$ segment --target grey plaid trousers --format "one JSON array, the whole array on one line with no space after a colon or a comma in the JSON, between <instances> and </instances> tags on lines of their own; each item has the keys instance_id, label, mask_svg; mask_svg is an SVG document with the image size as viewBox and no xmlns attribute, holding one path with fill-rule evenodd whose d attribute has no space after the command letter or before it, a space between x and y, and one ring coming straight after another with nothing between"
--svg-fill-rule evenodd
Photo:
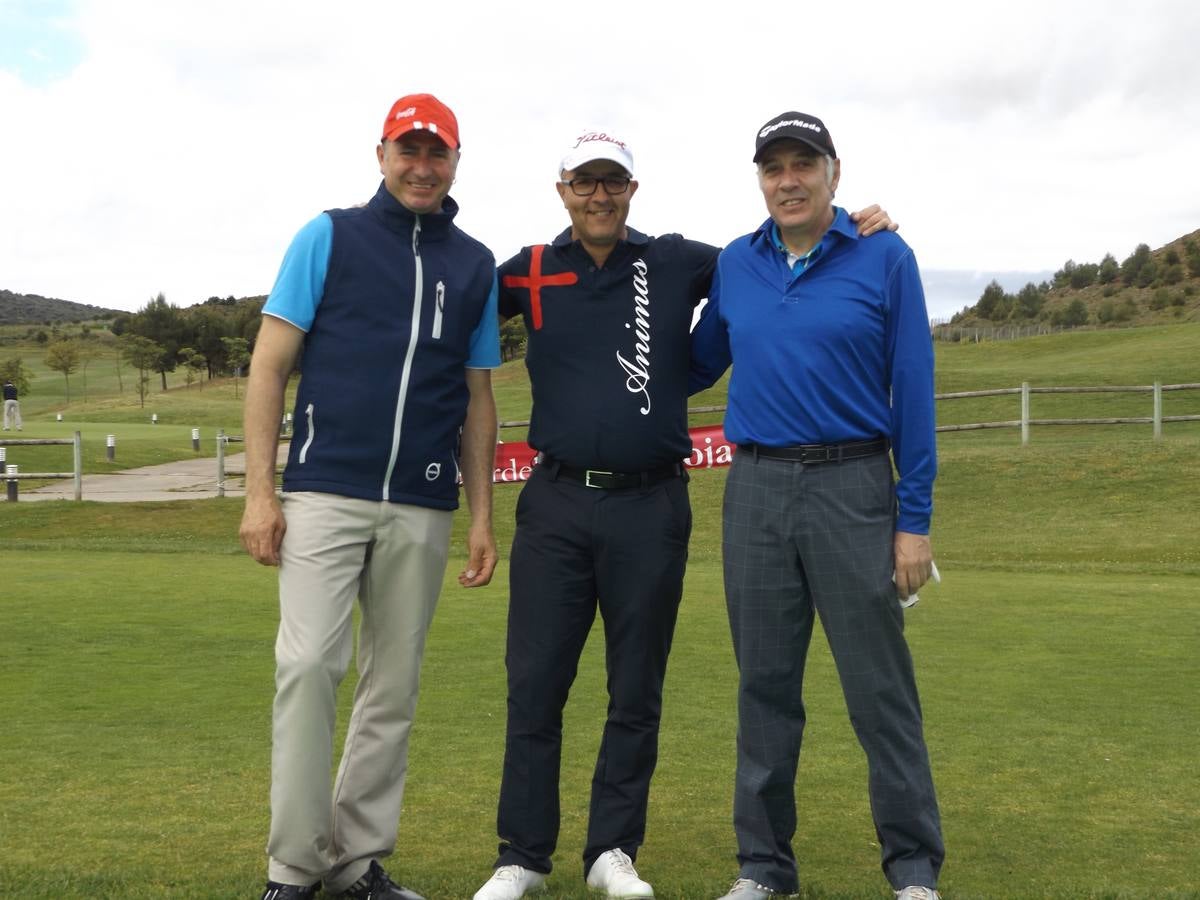
<instances>
[{"instance_id":1,"label":"grey plaid trousers","mask_svg":"<svg viewBox=\"0 0 1200 900\"><path fill-rule=\"evenodd\" d=\"M791 844L797 825L794 789L805 718L801 684L816 612L830 644L853 727L868 759L870 802L886 877L896 889L909 885L935 886L944 855L939 813L931 776L912 661L903 633L903 616L892 581L895 504L890 457L885 452L861 459L812 465L761 458L744 451L736 455L727 481L723 509L723 556L727 606L739 672L737 762L733 815L742 875L784 893L798 890L797 867Z\"/></svg>"}]
</instances>

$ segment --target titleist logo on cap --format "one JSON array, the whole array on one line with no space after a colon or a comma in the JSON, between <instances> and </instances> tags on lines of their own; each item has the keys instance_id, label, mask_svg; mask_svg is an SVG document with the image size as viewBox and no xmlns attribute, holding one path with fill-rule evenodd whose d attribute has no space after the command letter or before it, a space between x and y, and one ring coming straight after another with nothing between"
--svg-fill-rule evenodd
<instances>
[{"instance_id":1,"label":"titleist logo on cap","mask_svg":"<svg viewBox=\"0 0 1200 900\"><path fill-rule=\"evenodd\" d=\"M584 143L596 141L603 141L612 143L623 149L627 149L625 143L603 132L584 132L577 140L574 146L575 149Z\"/></svg>"}]
</instances>

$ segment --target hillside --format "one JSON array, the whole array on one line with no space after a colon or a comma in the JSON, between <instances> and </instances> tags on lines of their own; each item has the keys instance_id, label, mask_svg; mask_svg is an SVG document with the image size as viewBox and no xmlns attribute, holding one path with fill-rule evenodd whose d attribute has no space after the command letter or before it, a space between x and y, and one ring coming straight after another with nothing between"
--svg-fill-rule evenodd
<instances>
[{"instance_id":1,"label":"hillside","mask_svg":"<svg viewBox=\"0 0 1200 900\"><path fill-rule=\"evenodd\" d=\"M57 322L82 322L115 317L120 311L54 298L49 298L34 294L21 294L0 288L0 325L27 324L49 324Z\"/></svg>"},{"instance_id":2,"label":"hillside","mask_svg":"<svg viewBox=\"0 0 1200 900\"><path fill-rule=\"evenodd\" d=\"M1008 293L997 283L990 284L977 301L954 316L946 328L988 328L1016 326L1019 330L1087 326L1136 326L1200 321L1200 229L1153 250L1143 243L1121 262L1110 253L1100 261L1078 263L1070 259L1047 282L1027 285L1015 294Z\"/></svg>"}]
</instances>

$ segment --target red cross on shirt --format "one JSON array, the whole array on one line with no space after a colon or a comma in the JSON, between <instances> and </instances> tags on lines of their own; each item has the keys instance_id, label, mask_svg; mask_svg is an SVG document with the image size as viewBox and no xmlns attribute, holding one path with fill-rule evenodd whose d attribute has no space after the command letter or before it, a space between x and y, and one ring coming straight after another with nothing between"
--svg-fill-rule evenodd
<instances>
[{"instance_id":1,"label":"red cross on shirt","mask_svg":"<svg viewBox=\"0 0 1200 900\"><path fill-rule=\"evenodd\" d=\"M510 288L528 288L530 292L531 315L533 330L540 330L542 325L540 289L545 286L564 286L578 283L578 276L571 271L552 275L543 275L541 267L542 256L546 245L532 246L532 257L528 276L505 275L502 280L504 286Z\"/></svg>"}]
</instances>

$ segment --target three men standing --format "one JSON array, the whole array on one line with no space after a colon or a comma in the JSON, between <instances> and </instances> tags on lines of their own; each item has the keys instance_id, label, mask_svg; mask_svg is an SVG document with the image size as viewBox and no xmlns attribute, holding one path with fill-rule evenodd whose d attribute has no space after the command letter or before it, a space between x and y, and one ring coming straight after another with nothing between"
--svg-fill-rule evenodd
<instances>
[{"instance_id":1,"label":"three men standing","mask_svg":"<svg viewBox=\"0 0 1200 900\"><path fill-rule=\"evenodd\" d=\"M496 871L474 900L514 900L543 885L558 838L562 712L597 608L604 620L610 703L593 781L584 871L588 886L611 897L653 897L633 865L644 836L649 783L656 764L663 681L681 595L692 518L682 460L688 453L686 394L710 384L735 360L725 429L740 446L727 485L724 520L726 591L740 677L736 822L741 872L727 899L756 900L796 890L794 782L804 718L800 684L815 611L829 636L857 733L870 760L872 805L886 874L905 900L932 898L942 857L940 829L898 595L913 594L931 573L928 533L933 475L932 356L916 264L898 237L861 241L848 215L831 204L841 168L822 122L790 112L763 126L754 155L771 219L724 251L676 236L648 237L625 225L636 184L629 146L605 132L583 133L561 160L557 190L572 224L550 244L527 247L501 267L498 301L491 254L452 225L457 206L448 196L460 152L454 113L429 95L411 95L392 106L377 153L385 181L365 209L329 211L304 227L290 248L265 312L246 401L247 497L241 540L257 560L280 567L281 624L278 639L268 900L314 897L318 884L356 900L418 900L386 876L377 861L393 850L422 650L445 566L458 458L472 513L464 586L486 585L494 568L490 482L496 430L489 369L499 364L496 314L525 317L533 405L530 441L542 458L519 498L511 564L507 647L508 711ZM336 688L349 665L351 612L356 594L363 609L358 692L331 804L328 792ZM273 468L284 389L302 346L305 359L281 508L274 495ZM687 338L693 308L712 293L690 349ZM395 415L381 425L373 412L381 395L394 400ZM889 444L901 477L893 493ZM888 222L875 215L862 230L868 234Z\"/></svg>"}]
</instances>

